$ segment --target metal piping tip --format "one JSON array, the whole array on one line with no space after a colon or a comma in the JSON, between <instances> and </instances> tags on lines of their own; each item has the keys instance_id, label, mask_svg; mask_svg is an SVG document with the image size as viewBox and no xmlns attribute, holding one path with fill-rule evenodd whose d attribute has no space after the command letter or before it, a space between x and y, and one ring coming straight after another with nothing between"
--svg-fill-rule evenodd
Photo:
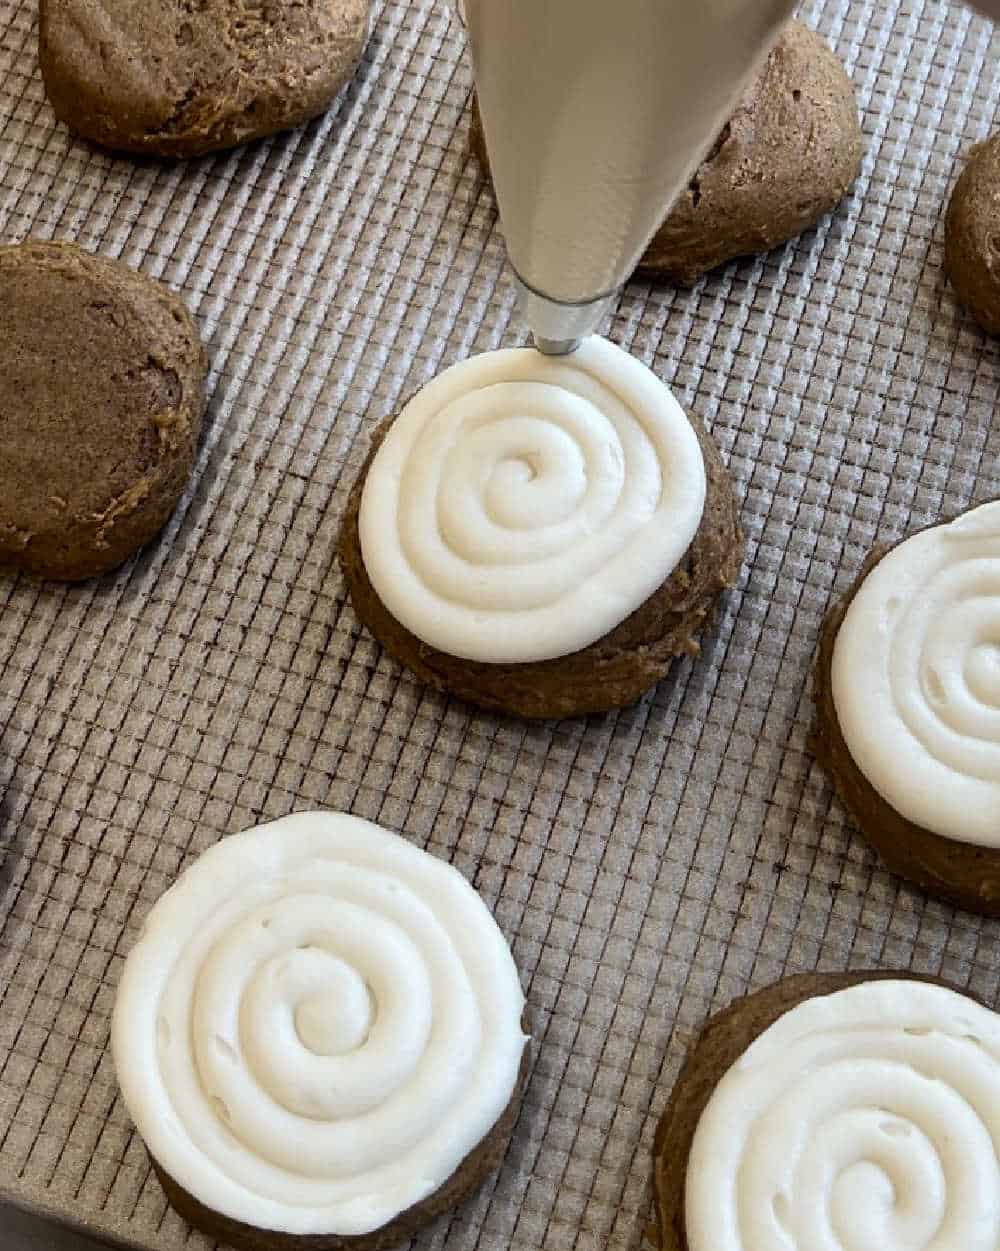
<instances>
[{"instance_id":1,"label":"metal piping tip","mask_svg":"<svg viewBox=\"0 0 1000 1251\"><path fill-rule=\"evenodd\" d=\"M566 339L552 339L537 335L533 335L533 341L538 351L549 356L563 356L571 354L578 348L582 340L578 338Z\"/></svg>"}]
</instances>

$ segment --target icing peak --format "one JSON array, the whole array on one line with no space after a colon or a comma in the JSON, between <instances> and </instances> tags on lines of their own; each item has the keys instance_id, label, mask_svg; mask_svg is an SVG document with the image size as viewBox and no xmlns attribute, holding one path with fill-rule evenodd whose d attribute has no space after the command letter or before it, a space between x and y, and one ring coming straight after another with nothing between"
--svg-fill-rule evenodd
<instances>
[{"instance_id":1,"label":"icing peak","mask_svg":"<svg viewBox=\"0 0 1000 1251\"><path fill-rule=\"evenodd\" d=\"M331 1056L346 1054L363 1046L371 1033L377 1008L370 989L358 974L340 960L322 958L319 952L312 956L313 949L307 948L291 957L310 958L314 964L315 990L308 990L294 1009L294 1019L297 1036L306 1049L316 1055Z\"/></svg>"}]
</instances>

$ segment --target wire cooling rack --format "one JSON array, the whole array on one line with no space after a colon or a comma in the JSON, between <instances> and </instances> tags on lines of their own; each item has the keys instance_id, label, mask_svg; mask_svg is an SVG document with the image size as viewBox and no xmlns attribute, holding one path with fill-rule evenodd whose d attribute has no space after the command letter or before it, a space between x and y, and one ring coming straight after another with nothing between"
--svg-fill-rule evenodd
<instances>
[{"instance_id":1,"label":"wire cooling rack","mask_svg":"<svg viewBox=\"0 0 1000 1251\"><path fill-rule=\"evenodd\" d=\"M807 749L810 663L822 614L873 543L1000 493L997 350L958 309L942 278L942 213L958 164L992 128L1000 80L1000 44L985 23L939 0L813 0L802 13L839 51L856 83L867 146L862 176L841 209L791 246L714 274L691 293L635 282L624 293L608 333L658 372L711 428L736 479L750 551L740 579L698 661L686 661L635 709L601 718L536 725L493 718L424 690L386 658L353 617L333 551L340 515L376 424L411 389L470 352L522 341L491 197L466 151L470 84L460 26L443 0L382 0L361 70L327 116L288 136L189 164L138 163L93 152L54 123L37 71L34 5L0 0L0 239L69 237L177 286L196 314L212 355L211 404L192 486L162 538L116 575L73 588L0 579L0 1195L149 1251L208 1247L169 1210L117 1095L106 1044L119 968L148 908L189 861L223 835L293 810L327 805L379 821L459 866L494 908L524 975L540 1050L516 1138L498 1178L417 1240L420 1248L638 1248L648 1217L652 1132L691 1036L712 1009L789 971L877 964L944 974L995 1003L1000 975L1000 927L929 901L884 873L852 832Z\"/></svg>"}]
</instances>

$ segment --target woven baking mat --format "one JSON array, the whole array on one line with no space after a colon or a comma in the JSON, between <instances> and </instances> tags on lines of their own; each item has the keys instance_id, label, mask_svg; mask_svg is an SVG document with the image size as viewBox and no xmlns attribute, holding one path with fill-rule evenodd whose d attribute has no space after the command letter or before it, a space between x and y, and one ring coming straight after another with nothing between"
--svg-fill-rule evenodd
<instances>
[{"instance_id":1,"label":"woven baking mat","mask_svg":"<svg viewBox=\"0 0 1000 1251\"><path fill-rule=\"evenodd\" d=\"M494 908L523 974L538 1038L537 1062L515 1140L498 1178L419 1239L420 1248L638 1248L648 1218L651 1135L689 1041L710 1010L789 971L881 965L943 974L996 1003L1000 978L1000 927L924 899L883 872L853 833L807 749L810 661L826 603L848 585L871 544L1000 493L999 351L957 308L942 276L942 215L958 164L992 128L1000 83L1000 43L986 23L938 0L809 3L802 13L838 49L857 85L867 146L862 178L839 211L792 245L714 274L692 293L633 282L622 297L608 334L652 367L712 429L736 480L750 550L742 574L698 660L685 662L637 707L617 715L536 726L490 717L422 689L357 626L333 552L340 515L376 424L410 390L468 353L522 341L492 200L466 150L470 80L460 26L443 0L384 0L360 72L325 117L288 136L189 164L138 163L93 152L54 123L37 70L35 5L0 0L0 239L68 237L177 286L196 314L212 355L211 402L192 486L162 538L116 575L71 589L0 578L0 1195L149 1251L208 1247L169 1210L119 1099L107 1047L109 1016L122 962L149 907L189 861L222 836L294 810L328 806L379 821L460 867Z\"/></svg>"}]
</instances>

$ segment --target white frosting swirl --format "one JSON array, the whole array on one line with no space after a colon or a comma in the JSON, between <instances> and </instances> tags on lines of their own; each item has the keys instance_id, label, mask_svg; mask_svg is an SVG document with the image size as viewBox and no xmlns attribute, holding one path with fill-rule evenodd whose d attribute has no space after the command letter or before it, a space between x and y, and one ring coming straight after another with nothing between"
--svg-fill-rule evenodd
<instances>
[{"instance_id":1,"label":"white frosting swirl","mask_svg":"<svg viewBox=\"0 0 1000 1251\"><path fill-rule=\"evenodd\" d=\"M938 835L971 844L1000 847L1000 500L969 511L954 522L917 533L887 554L866 577L850 605L836 640L832 668L832 693L840 728L854 762L879 794L901 815Z\"/></svg>"},{"instance_id":2,"label":"white frosting swirl","mask_svg":"<svg viewBox=\"0 0 1000 1251\"><path fill-rule=\"evenodd\" d=\"M685 1196L685 1219L689 1251L998 1251L1000 1237L1000 1017L963 996L939 986L911 981L871 981L797 1006L764 1032L723 1077L699 1120L689 1159Z\"/></svg>"},{"instance_id":3,"label":"white frosting swirl","mask_svg":"<svg viewBox=\"0 0 1000 1251\"><path fill-rule=\"evenodd\" d=\"M695 432L667 388L647 368L607 341L590 337L570 357L550 358L530 348L480 354L443 372L404 407L375 456L366 479L359 514L360 543L366 569L377 594L394 617L424 642L454 656L489 663L529 662L563 656L594 643L637 609L672 574L700 525L706 490L704 462Z\"/></svg>"},{"instance_id":4,"label":"white frosting swirl","mask_svg":"<svg viewBox=\"0 0 1000 1251\"><path fill-rule=\"evenodd\" d=\"M222 841L198 860L155 905L123 971L112 1027L113 1054L124 1100L151 1153L173 1179L209 1208L250 1225L292 1234L360 1235L374 1231L439 1188L491 1129L512 1099L526 1040L520 1027L524 1001L510 950L486 906L458 871L381 828L334 812L295 815Z\"/></svg>"}]
</instances>

